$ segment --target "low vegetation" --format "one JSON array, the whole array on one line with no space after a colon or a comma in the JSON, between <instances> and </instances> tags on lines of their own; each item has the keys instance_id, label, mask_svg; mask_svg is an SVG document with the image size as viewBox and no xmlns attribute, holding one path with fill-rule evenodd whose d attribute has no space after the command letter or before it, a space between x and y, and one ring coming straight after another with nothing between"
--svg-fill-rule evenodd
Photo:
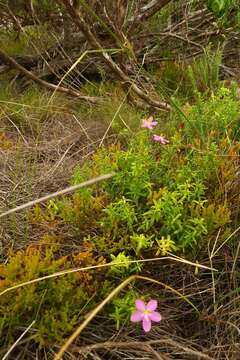
<instances>
[{"instance_id":1,"label":"low vegetation","mask_svg":"<svg viewBox=\"0 0 240 360\"><path fill-rule=\"evenodd\" d=\"M224 58L224 47L222 43L215 44L211 42L204 49L201 55L190 60L170 60L158 68L156 64L143 70L154 89L153 95L166 102L170 111L162 111L146 102L145 106L137 106L136 101L128 101L130 92L107 76L106 70L100 69L99 78L81 81L81 94L99 99L96 104L81 102L75 98L45 89L25 80L14 78L16 69L1 75L0 107L0 167L2 175L0 186L0 331L1 357L12 359L61 359L76 359L135 358L144 359L147 353L149 359L237 359L239 352L239 231L240 117L239 86L237 79L223 80L221 74ZM137 300L158 300L161 322L153 323L150 333L144 333L140 325L129 322ZM35 44L40 33L46 31L46 26L39 26L20 35L24 38L15 46L14 32L1 31L0 41L7 37L9 41L3 49L10 55L31 55L35 51L26 40L26 33ZM8 215L5 211L49 193L96 178L104 174L113 174L110 178L79 189L67 195L60 195ZM207 1L207 6L221 26L227 23L231 12L235 11L234 2ZM52 46L54 35L50 33L38 49ZM164 14L163 9L158 18L149 20L153 29ZM165 11L170 14L176 8L171 4ZM47 11L61 11L49 7ZM80 80L77 76L75 86Z\"/></svg>"}]
</instances>

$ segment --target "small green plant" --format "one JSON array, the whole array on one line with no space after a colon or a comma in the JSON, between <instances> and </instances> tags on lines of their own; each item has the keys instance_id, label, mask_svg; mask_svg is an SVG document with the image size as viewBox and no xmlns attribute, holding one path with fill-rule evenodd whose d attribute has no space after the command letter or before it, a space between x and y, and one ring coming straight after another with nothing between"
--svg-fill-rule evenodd
<instances>
[{"instance_id":1,"label":"small green plant","mask_svg":"<svg viewBox=\"0 0 240 360\"><path fill-rule=\"evenodd\" d=\"M137 295L133 290L129 290L123 297L117 297L117 298L113 300L113 309L111 313L110 311L110 316L114 321L116 325L116 330L119 331L121 326L124 326L129 319L130 315L134 309L135 307L134 305Z\"/></svg>"},{"instance_id":2,"label":"small green plant","mask_svg":"<svg viewBox=\"0 0 240 360\"><path fill-rule=\"evenodd\" d=\"M151 170L154 166L154 157L151 151L151 145L149 141L148 135L145 131L141 131L130 143L127 151L119 151L116 155L115 163L116 165L116 174L111 183L111 187L110 191L114 194L118 193L133 201L137 204L149 194L151 186Z\"/></svg>"},{"instance_id":3,"label":"small green plant","mask_svg":"<svg viewBox=\"0 0 240 360\"><path fill-rule=\"evenodd\" d=\"M111 260L112 265L110 268L110 272L119 276L128 276L129 274L139 272L141 269L141 264L137 263L131 263L129 262L134 260L131 256L125 255L124 251L122 252L115 256L116 255L111 254L111 256L112 262Z\"/></svg>"},{"instance_id":4,"label":"small green plant","mask_svg":"<svg viewBox=\"0 0 240 360\"><path fill-rule=\"evenodd\" d=\"M163 255L161 256L165 256L170 252L175 252L179 249L176 246L174 241L172 240L171 239L169 235L166 238L162 236L160 240L156 239L157 246L158 248L156 254L156 256Z\"/></svg>"},{"instance_id":5,"label":"small green plant","mask_svg":"<svg viewBox=\"0 0 240 360\"><path fill-rule=\"evenodd\" d=\"M135 252L137 256L140 255L141 251L152 247L153 242L152 237L153 239L153 235L137 234L135 234L131 236L131 243Z\"/></svg>"},{"instance_id":6,"label":"small green plant","mask_svg":"<svg viewBox=\"0 0 240 360\"><path fill-rule=\"evenodd\" d=\"M117 201L112 203L102 211L105 213L105 217L101 220L101 226L111 232L112 230L114 238L117 234L117 232L120 226L124 226L127 225L129 231L133 231L133 227L137 220L134 204L132 204L130 200L128 200L124 197L121 198L121 199Z\"/></svg>"}]
</instances>

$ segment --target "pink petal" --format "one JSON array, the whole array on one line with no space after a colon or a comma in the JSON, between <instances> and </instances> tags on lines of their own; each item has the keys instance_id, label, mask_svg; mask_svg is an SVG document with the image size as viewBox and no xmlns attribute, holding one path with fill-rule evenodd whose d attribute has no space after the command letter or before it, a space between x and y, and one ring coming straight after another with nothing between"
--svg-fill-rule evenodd
<instances>
[{"instance_id":1,"label":"pink petal","mask_svg":"<svg viewBox=\"0 0 240 360\"><path fill-rule=\"evenodd\" d=\"M153 136L153 140L156 141L160 141L160 138L162 138L158 135L154 134Z\"/></svg>"},{"instance_id":2,"label":"pink petal","mask_svg":"<svg viewBox=\"0 0 240 360\"><path fill-rule=\"evenodd\" d=\"M152 116L151 116L147 119L143 119L142 122L141 127L144 128L151 129L149 130L153 129L153 127L157 125L157 121L154 121Z\"/></svg>"},{"instance_id":3,"label":"pink petal","mask_svg":"<svg viewBox=\"0 0 240 360\"><path fill-rule=\"evenodd\" d=\"M148 125L145 120L144 120L141 125L142 128L146 128Z\"/></svg>"},{"instance_id":4,"label":"pink petal","mask_svg":"<svg viewBox=\"0 0 240 360\"><path fill-rule=\"evenodd\" d=\"M147 119L143 119L142 122L142 127L148 126L150 124L148 120Z\"/></svg>"},{"instance_id":5,"label":"pink petal","mask_svg":"<svg viewBox=\"0 0 240 360\"><path fill-rule=\"evenodd\" d=\"M153 140L159 142L163 145L170 143L168 142L170 141L162 136L154 134L153 136Z\"/></svg>"},{"instance_id":6,"label":"pink petal","mask_svg":"<svg viewBox=\"0 0 240 360\"><path fill-rule=\"evenodd\" d=\"M146 310L146 306L143 300L139 299L138 298L135 302L136 309L143 312L144 311Z\"/></svg>"},{"instance_id":7,"label":"pink petal","mask_svg":"<svg viewBox=\"0 0 240 360\"><path fill-rule=\"evenodd\" d=\"M131 315L130 321L131 320L133 322L137 322L142 321L143 317L144 317L144 313L139 311L135 311L137 312L133 312Z\"/></svg>"},{"instance_id":8,"label":"pink petal","mask_svg":"<svg viewBox=\"0 0 240 360\"><path fill-rule=\"evenodd\" d=\"M147 303L146 308L148 311L153 311L157 309L157 306L158 304L156 300L151 300Z\"/></svg>"},{"instance_id":9,"label":"pink petal","mask_svg":"<svg viewBox=\"0 0 240 360\"><path fill-rule=\"evenodd\" d=\"M160 322L162 319L162 317L160 313L155 311L153 311L149 314L148 315L149 319L152 321L156 322Z\"/></svg>"},{"instance_id":10,"label":"pink petal","mask_svg":"<svg viewBox=\"0 0 240 360\"><path fill-rule=\"evenodd\" d=\"M149 332L151 329L151 320L149 319L143 319L142 326L143 326L143 330L146 332Z\"/></svg>"}]
</instances>

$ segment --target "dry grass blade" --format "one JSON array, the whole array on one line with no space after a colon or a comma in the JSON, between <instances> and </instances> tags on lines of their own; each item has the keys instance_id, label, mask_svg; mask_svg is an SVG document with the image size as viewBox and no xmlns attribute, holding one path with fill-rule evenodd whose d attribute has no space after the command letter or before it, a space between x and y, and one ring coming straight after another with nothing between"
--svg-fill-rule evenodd
<instances>
[{"instance_id":1,"label":"dry grass blade","mask_svg":"<svg viewBox=\"0 0 240 360\"><path fill-rule=\"evenodd\" d=\"M2 360L8 359L7 358L10 354L12 351L17 345L21 340L34 324L35 323L35 319L25 330L20 336L14 343L3 357Z\"/></svg>"},{"instance_id":2,"label":"dry grass blade","mask_svg":"<svg viewBox=\"0 0 240 360\"><path fill-rule=\"evenodd\" d=\"M33 279L26 282L21 283L14 286L6 289L0 293L0 297L6 293L25 286L42 281L49 279L74 273L76 272L85 271L96 269L113 266L119 265L130 264L141 263L154 262L162 260L171 260L182 263L190 265L198 268L207 269L211 271L216 271L216 270L206 266L195 263L193 263L184 259L169 257L171 256L166 256L168 257L155 258L147 259L133 260L122 262L112 262L100 265L97 265L72 269L66 270L49 275L38 278Z\"/></svg>"},{"instance_id":3,"label":"dry grass blade","mask_svg":"<svg viewBox=\"0 0 240 360\"><path fill-rule=\"evenodd\" d=\"M5 212L1 214L0 213L0 218L16 212L30 207L34 205L48 200L58 196L67 194L75 191L79 189L84 187L89 186L98 182L112 178L114 175L114 173L109 173L111 174L106 174L89 180L76 185L74 185L64 189L45 196L14 208Z\"/></svg>"}]
</instances>

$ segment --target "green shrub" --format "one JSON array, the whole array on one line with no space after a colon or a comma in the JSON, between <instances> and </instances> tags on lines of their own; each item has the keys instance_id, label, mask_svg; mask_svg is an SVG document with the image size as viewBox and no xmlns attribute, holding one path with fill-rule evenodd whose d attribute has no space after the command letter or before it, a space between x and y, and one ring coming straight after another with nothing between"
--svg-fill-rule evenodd
<instances>
[{"instance_id":1,"label":"green shrub","mask_svg":"<svg viewBox=\"0 0 240 360\"><path fill-rule=\"evenodd\" d=\"M229 226L231 214L227 203L221 208L217 208L221 194L216 194L218 203L214 204L214 197L209 200L209 194L213 188L217 188L223 159L223 152L233 148L235 139L238 129L238 104L233 90L222 88L208 99L201 98L184 116L180 116L181 121L184 120L184 126L170 137L170 144L164 146L158 143L154 143L148 130L137 131L134 138L129 137L128 147L119 143L111 145L107 148L100 148L95 154L92 159L81 168L77 167L73 176L72 183L80 182L97 175L114 171L115 175L112 179L87 189L82 189L68 199L51 202L44 212L45 220L52 221L58 219L61 223L69 222L75 226L78 232L88 234L98 250L109 256L109 252L115 256L124 251L127 256L133 253L139 257L146 250L165 254L167 248L171 251L189 253L199 251L209 237L213 236L218 226ZM217 209L217 216L212 220L206 216L209 205ZM228 125L233 130L228 148L224 149L229 132L227 130ZM89 235L91 228L94 228L94 235ZM235 169L230 169L233 175Z\"/></svg>"},{"instance_id":2,"label":"green shrub","mask_svg":"<svg viewBox=\"0 0 240 360\"><path fill-rule=\"evenodd\" d=\"M183 132L186 137L188 142L193 142L194 139L200 140L204 149L215 142L216 143L227 134L230 129L231 131L231 137L233 141L238 136L240 127L239 122L239 110L240 106L237 98L236 87L234 86L230 88L221 87L216 93L211 95L208 99L200 97L196 104L195 104L188 109L184 117L180 114L179 114L181 121L184 121L184 127Z\"/></svg>"},{"instance_id":3,"label":"green shrub","mask_svg":"<svg viewBox=\"0 0 240 360\"><path fill-rule=\"evenodd\" d=\"M34 327L36 331L33 337L34 341L43 345L46 343L58 341L60 344L66 335L70 333L80 318L82 309L88 310L89 298L95 294L95 290L98 286L98 279L97 272L92 277L92 272L80 272L50 279L16 289L13 297L13 292L7 293L1 296L0 309L0 321L1 346L6 346L14 341L18 331L18 327L27 325L34 320L36 320ZM7 264L1 266L1 270L0 291L23 282L64 270L74 267L81 267L100 264L104 263L104 258L94 259L92 249L89 244L85 244L87 250L68 256L60 256L60 244L56 243L56 239L48 236L37 245L30 245L26 249L11 255ZM98 272L100 277L102 272Z\"/></svg>"}]
</instances>

